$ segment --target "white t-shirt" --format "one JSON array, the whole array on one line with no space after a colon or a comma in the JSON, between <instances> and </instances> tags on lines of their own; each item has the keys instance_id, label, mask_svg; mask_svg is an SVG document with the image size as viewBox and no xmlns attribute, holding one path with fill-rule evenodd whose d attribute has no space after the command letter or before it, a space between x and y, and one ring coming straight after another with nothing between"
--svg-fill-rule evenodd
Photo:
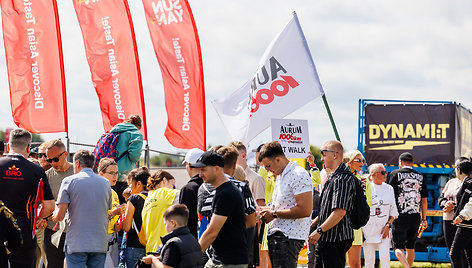
<instances>
[{"instance_id":1,"label":"white t-shirt","mask_svg":"<svg viewBox=\"0 0 472 268\"><path fill-rule=\"evenodd\" d=\"M383 227L385 226L390 216L398 217L398 210L397 210L393 188L389 184L383 183L380 185L374 184L376 183L371 183L372 195L372 205L370 209L370 218L368 222L362 229L363 230L365 239L364 243L380 243L382 238L381 232Z\"/></svg>"},{"instance_id":2,"label":"white t-shirt","mask_svg":"<svg viewBox=\"0 0 472 268\"><path fill-rule=\"evenodd\" d=\"M308 192L312 193L313 185L309 173L295 162L290 162L283 171L281 175L277 176L274 188L273 197L273 201L271 207L272 210L280 210L289 209L297 205L296 204L295 196L304 193ZM291 239L306 240L309 234L310 218L309 216L304 218L294 219L285 219L277 218L270 222L268 234L272 234L277 231L281 231Z\"/></svg>"}]
</instances>

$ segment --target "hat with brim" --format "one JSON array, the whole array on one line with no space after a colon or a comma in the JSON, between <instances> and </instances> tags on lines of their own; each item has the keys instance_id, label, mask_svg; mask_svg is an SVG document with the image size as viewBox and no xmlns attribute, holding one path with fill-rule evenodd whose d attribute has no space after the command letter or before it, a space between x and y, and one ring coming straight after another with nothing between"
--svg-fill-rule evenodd
<instances>
[{"instance_id":1,"label":"hat with brim","mask_svg":"<svg viewBox=\"0 0 472 268\"><path fill-rule=\"evenodd\" d=\"M200 157L195 164L191 164L190 167L195 168L200 168L208 166L215 166L224 167L224 157L219 154L213 151L208 151L204 153L200 156Z\"/></svg>"},{"instance_id":2,"label":"hat with brim","mask_svg":"<svg viewBox=\"0 0 472 268\"><path fill-rule=\"evenodd\" d=\"M196 148L192 148L194 149L190 149L187 153L184 160L183 160L182 164L187 163L191 164L189 165L195 164L200 157L200 156L205 152L200 149Z\"/></svg>"}]
</instances>

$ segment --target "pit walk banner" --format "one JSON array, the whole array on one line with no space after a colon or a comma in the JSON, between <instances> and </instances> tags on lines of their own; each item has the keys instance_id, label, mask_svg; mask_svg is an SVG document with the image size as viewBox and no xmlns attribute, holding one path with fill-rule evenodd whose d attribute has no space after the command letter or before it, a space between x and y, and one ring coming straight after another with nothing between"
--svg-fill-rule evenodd
<instances>
[{"instance_id":1,"label":"pit walk banner","mask_svg":"<svg viewBox=\"0 0 472 268\"><path fill-rule=\"evenodd\" d=\"M99 99L104 129L108 132L115 124L123 122L129 115L138 114L142 119L143 125L141 129L145 140L147 140L147 131L142 83L135 36L127 0L73 0L77 16L83 36L88 63L91 71L92 81Z\"/></svg>"},{"instance_id":2,"label":"pit walk banner","mask_svg":"<svg viewBox=\"0 0 472 268\"><path fill-rule=\"evenodd\" d=\"M190 6L186 0L143 0L144 8L147 22L156 55L159 63L164 85L166 110L168 120L165 135L167 139L174 147L186 149L195 148L206 150L206 122L205 99L202 58L198 34Z\"/></svg>"},{"instance_id":3,"label":"pit walk banner","mask_svg":"<svg viewBox=\"0 0 472 268\"><path fill-rule=\"evenodd\" d=\"M270 118L282 118L324 93L318 77L316 69L296 14L293 12L293 17L290 21L269 46L265 52L253 77L243 86L224 98L214 100L212 103L220 118L233 140L247 144L260 133L271 125Z\"/></svg>"},{"instance_id":4,"label":"pit walk banner","mask_svg":"<svg viewBox=\"0 0 472 268\"><path fill-rule=\"evenodd\" d=\"M309 135L308 124L308 120L286 119L275 119L271 119L272 139L273 141L277 141L280 143L285 154L289 158L298 158L305 159L310 151Z\"/></svg>"},{"instance_id":5,"label":"pit walk banner","mask_svg":"<svg viewBox=\"0 0 472 268\"><path fill-rule=\"evenodd\" d=\"M32 132L37 133L68 132L65 84L61 40L56 0L41 0L37 1L27 0L0 0L1 8L3 33L9 84L11 106L13 119L17 126Z\"/></svg>"}]
</instances>

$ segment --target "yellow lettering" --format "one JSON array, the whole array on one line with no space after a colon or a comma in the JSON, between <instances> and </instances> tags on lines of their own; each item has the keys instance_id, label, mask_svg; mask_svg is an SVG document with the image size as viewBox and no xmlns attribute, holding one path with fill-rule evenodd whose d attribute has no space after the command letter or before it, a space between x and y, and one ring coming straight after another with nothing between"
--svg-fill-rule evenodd
<instances>
[{"instance_id":1,"label":"yellow lettering","mask_svg":"<svg viewBox=\"0 0 472 268\"><path fill-rule=\"evenodd\" d=\"M369 125L369 137L371 140L374 139L378 139L380 136L380 130L378 125Z\"/></svg>"},{"instance_id":2,"label":"yellow lettering","mask_svg":"<svg viewBox=\"0 0 472 268\"><path fill-rule=\"evenodd\" d=\"M403 138L408 138L408 136L411 136L411 138L416 138L415 130L414 129L412 125L413 124L407 124Z\"/></svg>"},{"instance_id":3,"label":"yellow lettering","mask_svg":"<svg viewBox=\"0 0 472 268\"><path fill-rule=\"evenodd\" d=\"M393 139L398 138L404 138L403 135L403 124L397 124L399 125L391 124L392 128L392 137Z\"/></svg>"},{"instance_id":4,"label":"yellow lettering","mask_svg":"<svg viewBox=\"0 0 472 268\"><path fill-rule=\"evenodd\" d=\"M441 134L442 138L446 138L447 136L446 130L449 128L449 124L438 124L438 128L441 129Z\"/></svg>"},{"instance_id":5,"label":"yellow lettering","mask_svg":"<svg viewBox=\"0 0 472 268\"><path fill-rule=\"evenodd\" d=\"M386 128L382 123L381 125L379 125L381 130L383 133L383 137L384 139L388 139L388 133L392 126L392 124L387 124Z\"/></svg>"},{"instance_id":6,"label":"yellow lettering","mask_svg":"<svg viewBox=\"0 0 472 268\"><path fill-rule=\"evenodd\" d=\"M429 138L430 136L430 131L429 133L430 126L429 124L425 124L423 128L421 125L422 124L416 124L416 132L417 138L421 138L423 135L425 138Z\"/></svg>"}]
</instances>

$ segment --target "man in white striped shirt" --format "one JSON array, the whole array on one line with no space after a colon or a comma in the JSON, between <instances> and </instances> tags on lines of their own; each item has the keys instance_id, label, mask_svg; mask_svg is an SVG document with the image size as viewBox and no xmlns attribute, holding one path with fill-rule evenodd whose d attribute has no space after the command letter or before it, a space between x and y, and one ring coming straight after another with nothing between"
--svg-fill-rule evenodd
<instances>
[{"instance_id":1,"label":"man in white striped shirt","mask_svg":"<svg viewBox=\"0 0 472 268\"><path fill-rule=\"evenodd\" d=\"M348 212L352 209L355 190L354 185L356 179L352 174L347 166L343 162L343 147L341 143L335 140L326 142L323 146L321 151L322 157L325 167L331 174L324 186L320 199L320 207L319 216L313 220L312 226L317 225L317 229L310 234L308 241L316 245L315 254L315 268L338 268L345 268L345 254L351 246L354 236Z\"/></svg>"}]
</instances>

